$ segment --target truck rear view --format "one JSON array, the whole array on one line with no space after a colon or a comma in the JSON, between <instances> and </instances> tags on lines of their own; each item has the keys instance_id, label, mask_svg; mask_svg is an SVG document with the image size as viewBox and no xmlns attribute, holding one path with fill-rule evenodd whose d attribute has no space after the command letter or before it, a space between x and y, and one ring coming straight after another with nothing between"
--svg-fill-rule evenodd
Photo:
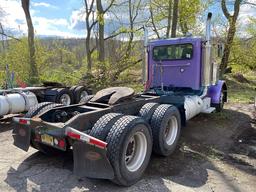
<instances>
[{"instance_id":1,"label":"truck rear view","mask_svg":"<svg viewBox=\"0 0 256 192\"><path fill-rule=\"evenodd\" d=\"M190 37L152 41L145 46L146 57L145 72L145 89L143 93L135 94L133 89L126 87L112 87L101 90L80 104L68 106L62 106L53 103L45 105L39 105L28 113L25 117L14 118L17 125L14 130L14 145L26 151L31 146L44 153L49 154L56 150L66 151L72 148L74 161L74 173L81 177L108 179L120 185L129 186L137 182L142 176L149 162L152 151L160 156L168 156L172 154L177 146L182 128L188 120L200 113L210 113L216 110L220 111L227 98L226 85L224 81L218 80L218 67L213 56L213 48L210 35L210 26L211 14L208 14L206 38Z\"/></svg>"}]
</instances>

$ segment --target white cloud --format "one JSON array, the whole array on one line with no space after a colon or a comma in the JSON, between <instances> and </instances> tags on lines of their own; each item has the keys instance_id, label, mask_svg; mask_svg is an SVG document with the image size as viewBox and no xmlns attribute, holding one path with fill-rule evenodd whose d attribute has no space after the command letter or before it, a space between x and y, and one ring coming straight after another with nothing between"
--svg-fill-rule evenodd
<instances>
[{"instance_id":1,"label":"white cloud","mask_svg":"<svg viewBox=\"0 0 256 192\"><path fill-rule=\"evenodd\" d=\"M60 27L68 28L69 24L67 20L65 19L49 19L42 17L33 17L33 20L35 32L36 35L44 35L55 36L72 37L72 36L77 37L77 35L69 32L60 30Z\"/></svg>"},{"instance_id":2,"label":"white cloud","mask_svg":"<svg viewBox=\"0 0 256 192\"><path fill-rule=\"evenodd\" d=\"M5 15L4 17L0 17L0 21L3 25L5 30L11 31L12 32L16 35L22 35L27 34L27 26L24 12L21 5L21 1L13 0L0 0L0 5L1 7L4 11ZM69 25L70 25L68 20L63 18L53 19L48 19L44 17L40 17L35 14L38 13L35 6L33 9L33 6L30 10L31 15L34 26L36 36L37 35L51 36L72 37L81 37L81 35L70 32L68 30ZM45 4L41 5L39 6L48 6ZM59 29L62 28L63 30Z\"/></svg>"},{"instance_id":3,"label":"white cloud","mask_svg":"<svg viewBox=\"0 0 256 192\"><path fill-rule=\"evenodd\" d=\"M256 6L253 6L249 4L243 4L245 5L241 5L239 16L239 18L243 23L248 22L250 16L251 17L256 17ZM256 0L255 0L255 4L256 4ZM251 2L253 2L252 0Z\"/></svg>"},{"instance_id":4,"label":"white cloud","mask_svg":"<svg viewBox=\"0 0 256 192\"><path fill-rule=\"evenodd\" d=\"M85 9L86 8L82 7L80 9L72 11L72 13L70 17L70 24L69 29L75 29L80 30L85 28L85 22L86 16ZM96 19L97 15L96 17L96 12L92 12L94 13L90 14L89 19L91 23L94 19Z\"/></svg>"},{"instance_id":5,"label":"white cloud","mask_svg":"<svg viewBox=\"0 0 256 192\"><path fill-rule=\"evenodd\" d=\"M243 4L242 6L241 4L240 11L238 21L238 28L237 32L238 36L245 37L249 36L248 35L246 31L246 25L250 23L250 19L251 17L256 18L256 6L254 6L250 4ZM249 0L251 1L246 1L250 3L256 4L256 0Z\"/></svg>"},{"instance_id":6,"label":"white cloud","mask_svg":"<svg viewBox=\"0 0 256 192\"><path fill-rule=\"evenodd\" d=\"M40 26L42 28L49 28L53 27L62 26L67 27L69 24L66 19L60 18L62 19L49 19L42 17L33 17L33 20L34 26Z\"/></svg>"},{"instance_id":7,"label":"white cloud","mask_svg":"<svg viewBox=\"0 0 256 192\"><path fill-rule=\"evenodd\" d=\"M37 7L43 7L57 9L59 8L55 6L48 3L42 2L32 2L32 6Z\"/></svg>"},{"instance_id":8,"label":"white cloud","mask_svg":"<svg viewBox=\"0 0 256 192\"><path fill-rule=\"evenodd\" d=\"M2 9L4 10L5 16L1 18L0 19L4 27L5 28L17 30L23 33L27 31L25 19L25 16L23 10L21 6L21 1L11 0L0 0L0 4ZM34 12L31 12L31 14L34 14Z\"/></svg>"}]
</instances>

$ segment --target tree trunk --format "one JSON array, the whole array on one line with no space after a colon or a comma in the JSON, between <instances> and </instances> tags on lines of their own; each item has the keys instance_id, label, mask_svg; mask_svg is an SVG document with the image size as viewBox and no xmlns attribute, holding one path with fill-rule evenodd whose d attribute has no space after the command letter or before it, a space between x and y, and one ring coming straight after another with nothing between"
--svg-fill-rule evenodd
<instances>
[{"instance_id":1,"label":"tree trunk","mask_svg":"<svg viewBox=\"0 0 256 192\"><path fill-rule=\"evenodd\" d=\"M181 31L185 37L186 33L187 35L188 29L187 21L182 21L181 17L180 16L179 23Z\"/></svg>"},{"instance_id":2,"label":"tree trunk","mask_svg":"<svg viewBox=\"0 0 256 192\"><path fill-rule=\"evenodd\" d=\"M86 41L86 49L87 63L87 74L90 74L92 69L92 59L90 47L90 35L87 34Z\"/></svg>"},{"instance_id":3,"label":"tree trunk","mask_svg":"<svg viewBox=\"0 0 256 192\"><path fill-rule=\"evenodd\" d=\"M171 36L172 38L176 37L176 33L178 20L178 8L179 0L174 0L173 11L172 26L171 32Z\"/></svg>"},{"instance_id":4,"label":"tree trunk","mask_svg":"<svg viewBox=\"0 0 256 192\"><path fill-rule=\"evenodd\" d=\"M29 7L30 1L28 0L22 0L22 7L24 11L26 18L27 25L28 29L28 42L29 50L29 54L30 72L29 70L30 83L37 83L39 79L38 76L38 71L36 65L35 56L35 52L34 35L34 29L30 13Z\"/></svg>"},{"instance_id":5,"label":"tree trunk","mask_svg":"<svg viewBox=\"0 0 256 192\"><path fill-rule=\"evenodd\" d=\"M224 53L222 57L220 68L220 74L222 77L224 73L226 68L227 68L230 54L233 41L236 31L236 22L239 14L241 2L241 0L235 0L234 7L234 11L233 15L230 14L227 9L225 0L221 0L221 5L223 13L227 19L229 24L229 27L226 42L225 41Z\"/></svg>"},{"instance_id":6,"label":"tree trunk","mask_svg":"<svg viewBox=\"0 0 256 192\"><path fill-rule=\"evenodd\" d=\"M155 24L154 15L152 6L150 3L149 11L150 9L150 14L151 22L153 26L153 30L157 36L158 39L160 39L160 33L159 35L158 30Z\"/></svg>"},{"instance_id":7,"label":"tree trunk","mask_svg":"<svg viewBox=\"0 0 256 192\"><path fill-rule=\"evenodd\" d=\"M92 67L92 55L93 51L91 43L91 34L93 29L97 22L97 21L94 20L93 14L93 8L95 0L88 2L88 0L84 0L84 1L86 16L85 20L86 24L86 43L85 41L86 48L87 66L87 76L89 76L91 75ZM91 22L90 16L92 16L92 20Z\"/></svg>"},{"instance_id":8,"label":"tree trunk","mask_svg":"<svg viewBox=\"0 0 256 192\"><path fill-rule=\"evenodd\" d=\"M168 5L169 3L168 8L168 16L167 20L168 18L167 25L166 38L169 38L170 36L171 25L172 13L171 15L172 11L172 0L169 0Z\"/></svg>"},{"instance_id":9,"label":"tree trunk","mask_svg":"<svg viewBox=\"0 0 256 192\"><path fill-rule=\"evenodd\" d=\"M222 58L220 67L221 73L221 75L223 75L225 71L226 67L227 69L230 54L232 45L236 30L236 26L235 23L231 23L229 27L228 32L227 39L224 46L224 50Z\"/></svg>"},{"instance_id":10,"label":"tree trunk","mask_svg":"<svg viewBox=\"0 0 256 192\"><path fill-rule=\"evenodd\" d=\"M98 57L99 61L103 62L105 60L105 56L104 39L104 9L103 9L101 0L98 0L96 1L97 5L98 23L99 30L98 31L99 41L98 50L98 55L99 53Z\"/></svg>"}]
</instances>

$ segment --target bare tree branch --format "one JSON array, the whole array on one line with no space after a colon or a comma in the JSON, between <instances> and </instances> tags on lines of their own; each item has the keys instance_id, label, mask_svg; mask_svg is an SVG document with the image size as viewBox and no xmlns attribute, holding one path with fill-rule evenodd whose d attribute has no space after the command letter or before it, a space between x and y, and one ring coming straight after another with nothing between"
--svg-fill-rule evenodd
<instances>
[{"instance_id":1,"label":"bare tree branch","mask_svg":"<svg viewBox=\"0 0 256 192\"><path fill-rule=\"evenodd\" d=\"M222 0L221 3L221 5L223 13L228 20L231 16L227 9L226 5L226 1L224 0Z\"/></svg>"},{"instance_id":2,"label":"bare tree branch","mask_svg":"<svg viewBox=\"0 0 256 192\"><path fill-rule=\"evenodd\" d=\"M5 34L7 33L0 32L0 35L2 35L15 40L20 41L21 41L21 40L11 35Z\"/></svg>"}]
</instances>

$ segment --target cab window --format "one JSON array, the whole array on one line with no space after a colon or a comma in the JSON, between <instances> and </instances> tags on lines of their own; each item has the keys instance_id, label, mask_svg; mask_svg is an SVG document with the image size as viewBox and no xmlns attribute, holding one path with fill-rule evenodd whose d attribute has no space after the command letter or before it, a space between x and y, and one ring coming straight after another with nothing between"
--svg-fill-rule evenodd
<instances>
[{"instance_id":1,"label":"cab window","mask_svg":"<svg viewBox=\"0 0 256 192\"><path fill-rule=\"evenodd\" d=\"M187 60L192 59L193 51L193 45L191 44L177 44L173 45L169 45L159 46L153 48L153 58L155 61L170 60Z\"/></svg>"}]
</instances>

